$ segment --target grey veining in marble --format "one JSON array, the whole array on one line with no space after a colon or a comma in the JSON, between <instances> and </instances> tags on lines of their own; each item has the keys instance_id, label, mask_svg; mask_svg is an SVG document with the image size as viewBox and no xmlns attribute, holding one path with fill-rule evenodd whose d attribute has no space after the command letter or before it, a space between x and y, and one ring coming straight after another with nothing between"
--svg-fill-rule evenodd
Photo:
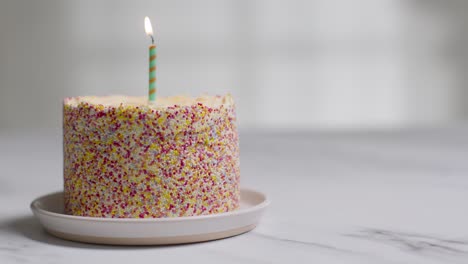
<instances>
[{"instance_id":1,"label":"grey veining in marble","mask_svg":"<svg viewBox=\"0 0 468 264\"><path fill-rule=\"evenodd\" d=\"M468 129L464 127L393 132L333 133L318 132L310 133L241 133L241 167L242 185L264 191L272 202L260 225L252 232L233 238L198 244L160 247L117 247L77 243L56 238L45 233L29 211L29 203L36 197L62 188L61 169L61 137L59 133L35 135L23 134L0 134L0 164L2 171L0 178L0 263L135 263L139 262L214 263L430 263L468 263Z\"/></svg>"},{"instance_id":2,"label":"grey veining in marble","mask_svg":"<svg viewBox=\"0 0 468 264\"><path fill-rule=\"evenodd\" d=\"M348 236L387 244L398 247L404 250L423 252L424 251L437 251L441 253L447 253L468 254L468 241L452 239L440 238L433 236L420 234L397 232L388 230L370 229L365 229L355 234L349 234Z\"/></svg>"}]
</instances>

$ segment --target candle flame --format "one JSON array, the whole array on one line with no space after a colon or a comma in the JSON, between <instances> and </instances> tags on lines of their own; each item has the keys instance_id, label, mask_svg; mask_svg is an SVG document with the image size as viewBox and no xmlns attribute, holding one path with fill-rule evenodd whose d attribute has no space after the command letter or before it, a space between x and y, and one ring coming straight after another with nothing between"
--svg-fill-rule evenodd
<instances>
[{"instance_id":1,"label":"candle flame","mask_svg":"<svg viewBox=\"0 0 468 264\"><path fill-rule=\"evenodd\" d=\"M145 27L145 31L147 36L153 36L153 31L151 23L149 17L146 16L144 20Z\"/></svg>"}]
</instances>

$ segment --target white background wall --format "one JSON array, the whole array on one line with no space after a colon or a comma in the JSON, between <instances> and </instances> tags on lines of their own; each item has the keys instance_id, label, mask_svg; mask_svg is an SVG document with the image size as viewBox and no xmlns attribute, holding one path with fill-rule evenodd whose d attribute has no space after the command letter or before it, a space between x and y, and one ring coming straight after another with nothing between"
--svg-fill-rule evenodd
<instances>
[{"instance_id":1,"label":"white background wall","mask_svg":"<svg viewBox=\"0 0 468 264\"><path fill-rule=\"evenodd\" d=\"M61 1L57 0L27 1L0 0L0 131L61 128L61 100L65 96L119 94L142 95L147 94L147 38L144 33L143 17L150 16L158 38L158 95L214 93L233 93L237 102L241 129L275 128L310 129L359 129L441 124L454 121L461 122L467 115L466 69L468 29L468 1L370 0L323 0L301 1L266 0L260 1L238 0L164 1L160 0L128 1Z\"/></svg>"}]
</instances>

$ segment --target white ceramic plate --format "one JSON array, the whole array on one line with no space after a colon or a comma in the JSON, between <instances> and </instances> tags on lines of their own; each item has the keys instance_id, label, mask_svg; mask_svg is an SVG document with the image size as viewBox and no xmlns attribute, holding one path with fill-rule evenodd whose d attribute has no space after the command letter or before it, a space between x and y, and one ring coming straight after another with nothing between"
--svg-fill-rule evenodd
<instances>
[{"instance_id":1,"label":"white ceramic plate","mask_svg":"<svg viewBox=\"0 0 468 264\"><path fill-rule=\"evenodd\" d=\"M90 243L122 245L161 245L199 242L224 238L248 232L256 226L264 210L269 203L265 195L253 190L241 189L241 204L240 209L231 212L201 216L166 218L147 218L143 219L121 218L105 218L72 216L63 213L63 192L58 192L43 196L34 200L31 204L32 211L44 228L51 234L64 239Z\"/></svg>"}]
</instances>

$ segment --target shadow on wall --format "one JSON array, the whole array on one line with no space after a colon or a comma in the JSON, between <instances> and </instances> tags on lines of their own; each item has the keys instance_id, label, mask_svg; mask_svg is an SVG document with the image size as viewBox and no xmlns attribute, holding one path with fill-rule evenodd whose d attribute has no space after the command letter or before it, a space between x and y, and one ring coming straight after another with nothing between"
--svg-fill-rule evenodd
<instances>
[{"instance_id":1,"label":"shadow on wall","mask_svg":"<svg viewBox=\"0 0 468 264\"><path fill-rule=\"evenodd\" d=\"M407 27L404 40L405 52L406 77L408 100L407 98L408 118L416 120L429 122L433 119L443 121L467 120L468 114L468 29L468 18L466 14L468 7L468 1L435 1L414 0L405 2L408 15Z\"/></svg>"}]
</instances>

